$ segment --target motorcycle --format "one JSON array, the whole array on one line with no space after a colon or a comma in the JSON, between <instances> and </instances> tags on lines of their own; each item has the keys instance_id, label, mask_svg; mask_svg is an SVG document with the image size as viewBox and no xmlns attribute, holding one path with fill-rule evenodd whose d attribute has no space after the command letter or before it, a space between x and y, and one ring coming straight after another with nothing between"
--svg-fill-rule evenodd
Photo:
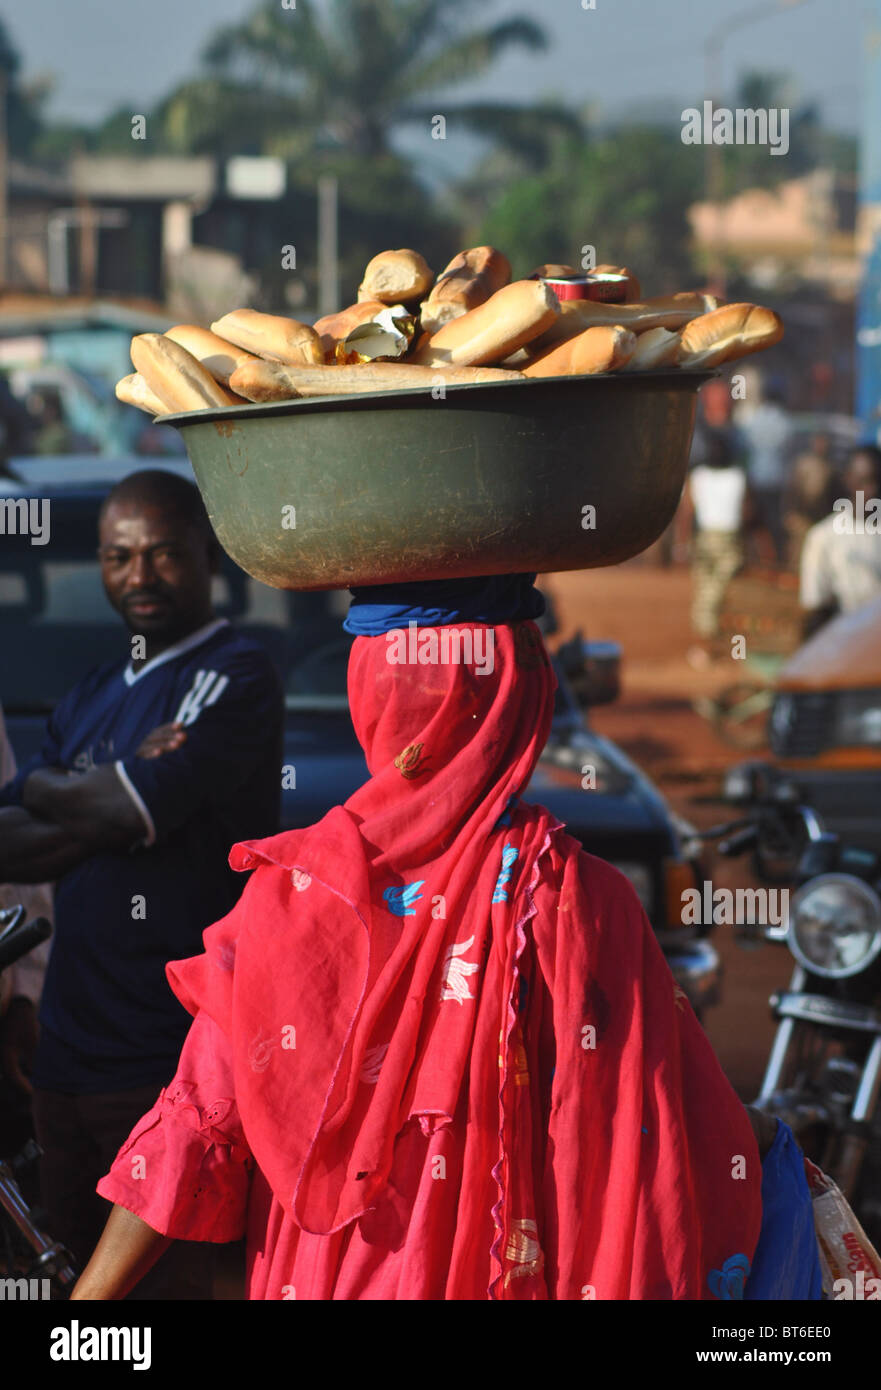
<instances>
[{"instance_id":1,"label":"motorcycle","mask_svg":"<svg viewBox=\"0 0 881 1390\"><path fill-rule=\"evenodd\" d=\"M770 1003L778 1025L755 1107L788 1122L806 1154L834 1179L877 1245L881 1235L881 854L841 843L778 769L754 762L728 771L723 795L727 802L747 808L747 815L699 833L702 840L719 839L718 852L729 857L752 851L754 872L762 882L795 884L780 923L738 923L744 942L766 940L789 948L795 965L787 988L772 995Z\"/></svg>"},{"instance_id":2,"label":"motorcycle","mask_svg":"<svg viewBox=\"0 0 881 1390\"><path fill-rule=\"evenodd\" d=\"M19 1186L18 1179L40 1156L41 1150L31 1138L18 1154L10 1158L0 1155L0 1276L4 1299L66 1298L76 1278L73 1260L65 1248L42 1231ZM51 935L51 926L44 917L27 922L24 906L20 905L0 911L0 972Z\"/></svg>"}]
</instances>

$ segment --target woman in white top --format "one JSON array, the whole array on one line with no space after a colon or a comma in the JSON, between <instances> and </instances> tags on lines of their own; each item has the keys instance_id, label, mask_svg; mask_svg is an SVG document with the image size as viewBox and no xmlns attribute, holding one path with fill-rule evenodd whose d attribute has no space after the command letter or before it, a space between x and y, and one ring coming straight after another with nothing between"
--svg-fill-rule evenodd
<instances>
[{"instance_id":1,"label":"woman in white top","mask_svg":"<svg viewBox=\"0 0 881 1390\"><path fill-rule=\"evenodd\" d=\"M725 430L705 430L702 435L702 457L690 473L686 493L686 504L693 516L695 531L692 555L693 592L692 624L702 644L689 650L688 658L693 666L706 666L719 652L720 619L728 586L744 564L744 529L753 522L754 513L745 472L735 459L731 438Z\"/></svg>"}]
</instances>

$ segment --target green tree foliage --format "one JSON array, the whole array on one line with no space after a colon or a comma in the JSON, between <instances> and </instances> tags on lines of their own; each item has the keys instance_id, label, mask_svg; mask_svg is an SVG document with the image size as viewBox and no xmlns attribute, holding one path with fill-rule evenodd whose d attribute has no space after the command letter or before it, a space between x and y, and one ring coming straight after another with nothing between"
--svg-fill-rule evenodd
<instances>
[{"instance_id":1,"label":"green tree foliage","mask_svg":"<svg viewBox=\"0 0 881 1390\"><path fill-rule=\"evenodd\" d=\"M31 153L42 127L40 108L48 92L41 86L23 87L20 76L21 60L13 46L5 25L0 17L0 67L6 91L6 120L9 151L13 157L24 158Z\"/></svg>"},{"instance_id":2,"label":"green tree foliage","mask_svg":"<svg viewBox=\"0 0 881 1390\"><path fill-rule=\"evenodd\" d=\"M394 150L394 135L405 129L430 133L432 117L442 113L449 129L476 130L499 146L517 152L518 169L541 165L561 135L581 134L580 120L561 103L550 101L531 107L489 102L456 103L436 96L483 72L505 51L516 46L537 50L546 47L545 33L533 19L516 16L490 26L465 28L470 13L480 13L480 0L333 0L326 13L311 0L299 0L294 12L272 0L258 5L244 22L219 29L204 49L202 71L169 94L155 111L151 149L224 158L237 154L272 155L287 161L291 193L284 203L267 210L267 218L277 220L282 241L309 248L315 237L315 190L320 174L336 174L340 184L341 298L353 300L365 263L381 246L414 245L438 270L458 247L460 233L427 191L418 163ZM266 295L281 292L285 277L271 259L258 268ZM99 148L112 148L116 132L108 129ZM304 268L315 265L315 254L304 255Z\"/></svg>"},{"instance_id":3,"label":"green tree foliage","mask_svg":"<svg viewBox=\"0 0 881 1390\"><path fill-rule=\"evenodd\" d=\"M470 14L481 11L480 0L332 0L325 19L313 0L300 0L295 11L283 10L276 0L258 5L244 23L222 28L209 42L204 53L205 74L172 94L165 106L166 136L177 147L192 150L208 139L225 148L231 141L259 146L261 152L299 158L306 151L337 148L370 160L391 153L393 132L409 126L426 129L439 108L428 100L486 71L501 54L514 47L546 49L547 35L533 19L516 15L486 27L462 29ZM544 153L540 132L579 131L579 122L561 102L530 109L504 103L460 103L444 100L440 109L449 127L477 131L503 143L527 145L537 154Z\"/></svg>"},{"instance_id":4,"label":"green tree foliage","mask_svg":"<svg viewBox=\"0 0 881 1390\"><path fill-rule=\"evenodd\" d=\"M586 145L569 144L546 171L516 181L494 199L479 225L479 239L503 247L511 260L516 275L527 275L538 262L557 261L581 266L583 246L595 246L597 262L630 265L640 274L647 292L662 293L671 288L681 288L694 273L688 250L690 231L686 215L689 205L701 194L702 166L682 144L678 130L632 125L596 138Z\"/></svg>"},{"instance_id":5,"label":"green tree foliage","mask_svg":"<svg viewBox=\"0 0 881 1390\"><path fill-rule=\"evenodd\" d=\"M731 145L722 147L723 196L730 197L748 188L773 188L781 182L805 174L822 162L825 149L819 108L814 104L798 104L790 81L784 73L752 70L743 75L738 85L734 106L754 110L789 110L789 152L784 156L770 156L767 148L759 145Z\"/></svg>"}]
</instances>

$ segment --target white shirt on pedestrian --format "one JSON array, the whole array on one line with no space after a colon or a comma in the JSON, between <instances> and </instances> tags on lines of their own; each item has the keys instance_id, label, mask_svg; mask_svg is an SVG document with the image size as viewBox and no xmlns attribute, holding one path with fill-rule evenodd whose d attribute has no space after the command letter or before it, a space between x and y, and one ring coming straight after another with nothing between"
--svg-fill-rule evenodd
<instances>
[{"instance_id":1,"label":"white shirt on pedestrian","mask_svg":"<svg viewBox=\"0 0 881 1390\"><path fill-rule=\"evenodd\" d=\"M713 468L706 465L697 465L690 474L690 490L698 529L729 532L738 532L742 525L744 502L746 491L746 478L742 468L735 466Z\"/></svg>"},{"instance_id":2,"label":"white shirt on pedestrian","mask_svg":"<svg viewBox=\"0 0 881 1390\"><path fill-rule=\"evenodd\" d=\"M850 532L835 529L835 522L840 523L838 513L833 513L809 529L805 537L800 561L800 604L805 611L821 608L834 601L842 613L852 612L881 595L881 534L854 529Z\"/></svg>"}]
</instances>

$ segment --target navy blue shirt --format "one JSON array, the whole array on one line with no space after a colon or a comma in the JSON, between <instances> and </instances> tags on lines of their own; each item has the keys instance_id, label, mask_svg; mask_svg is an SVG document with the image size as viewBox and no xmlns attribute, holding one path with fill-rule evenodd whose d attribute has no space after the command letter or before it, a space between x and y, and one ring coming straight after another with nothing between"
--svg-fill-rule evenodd
<instances>
[{"instance_id":1,"label":"navy blue shirt","mask_svg":"<svg viewBox=\"0 0 881 1390\"><path fill-rule=\"evenodd\" d=\"M74 1094L109 1092L170 1081L191 1019L171 992L165 976L165 963L201 952L203 930L231 910L243 886L242 876L228 869L227 856L234 841L271 835L278 830L284 702L280 679L262 647L218 619L160 654L135 672L123 661L95 668L59 702L50 719L44 748L0 792L0 805L17 804L27 775L41 765L84 770L111 761L146 827L144 842L128 852L97 853L59 878L55 895L55 931L40 1010L41 1036L32 1080L38 1087ZM137 748L155 727L175 720L185 724L187 737L181 748L153 759L135 757Z\"/></svg>"}]
</instances>

